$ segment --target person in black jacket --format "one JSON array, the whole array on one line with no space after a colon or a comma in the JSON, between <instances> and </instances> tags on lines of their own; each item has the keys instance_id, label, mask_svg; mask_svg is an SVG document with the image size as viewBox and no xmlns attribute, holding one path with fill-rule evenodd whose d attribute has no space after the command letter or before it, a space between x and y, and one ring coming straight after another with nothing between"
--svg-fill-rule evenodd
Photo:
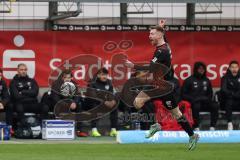
<instances>
[{"instance_id":1,"label":"person in black jacket","mask_svg":"<svg viewBox=\"0 0 240 160\"><path fill-rule=\"evenodd\" d=\"M48 93L49 97L47 98L50 98L46 101L43 100L43 103L47 104L51 104L52 105L48 107L52 108L50 109L53 110L54 106L61 100L68 98L69 97L65 97L67 96L62 95L61 90L61 86L66 82L70 82L74 84L76 89L77 90L77 85L75 81L73 79L73 75L71 70L63 70L61 74L56 81L54 81L51 87L51 91L49 92ZM74 101L78 101L77 97L75 96L71 99L73 100L71 105L70 106L71 109L74 110L77 108L77 103ZM74 94L75 95L77 95L77 91Z\"/></svg>"},{"instance_id":2,"label":"person in black jacket","mask_svg":"<svg viewBox=\"0 0 240 160\"><path fill-rule=\"evenodd\" d=\"M63 99L64 100L70 100L70 105L69 107L72 112L78 112L82 111L82 106L84 102L83 99L78 92L78 88L77 84L73 79L73 75L71 70L67 69L62 71L57 80L52 83L50 91L49 91L45 93L44 94L41 101L42 103L49 106L51 112L52 111L53 111L55 106L59 104L60 105ZM61 89L65 82L66 83L68 82L74 84L76 90L75 91L72 96L67 96L63 94ZM88 134L82 131L82 123L80 122L76 122L76 126L77 132L76 130L76 135L80 137L87 137L88 135Z\"/></svg>"},{"instance_id":3,"label":"person in black jacket","mask_svg":"<svg viewBox=\"0 0 240 160\"><path fill-rule=\"evenodd\" d=\"M200 124L199 112L202 110L206 110L211 112L211 121L210 130L215 130L215 128L218 116L218 108L212 100L213 93L212 86L210 81L206 76L206 65L202 62L196 62L194 65L194 70L193 75L186 79L183 84L182 89L182 96L183 100L186 100L190 102L192 107L192 111L194 120L194 126L195 130L199 130L199 122Z\"/></svg>"},{"instance_id":4,"label":"person in black jacket","mask_svg":"<svg viewBox=\"0 0 240 160\"><path fill-rule=\"evenodd\" d=\"M99 69L95 76L92 79L88 85L88 87L93 88L99 90L107 91L113 93L114 93L113 86L111 80L108 79L108 74L109 74L107 69L106 68L103 68ZM117 129L118 113L117 109L110 113L111 128L110 135L111 136L116 136L117 134ZM98 137L102 135L98 132L98 131L96 127L96 121L92 121L92 136L94 137ZM105 104L113 107L117 104L116 103L115 100L111 100L113 101L108 101L109 104ZM93 105L87 105L90 106L95 106ZM88 108L86 109L90 109L92 108ZM92 102L95 103L97 102ZM90 102L91 104L91 101Z\"/></svg>"},{"instance_id":5,"label":"person in black jacket","mask_svg":"<svg viewBox=\"0 0 240 160\"><path fill-rule=\"evenodd\" d=\"M10 98L8 90L6 83L2 78L2 71L0 68L0 111L5 111L6 113L6 124L10 126L12 126L12 119L13 107L11 103L10 102Z\"/></svg>"},{"instance_id":6,"label":"person in black jacket","mask_svg":"<svg viewBox=\"0 0 240 160\"><path fill-rule=\"evenodd\" d=\"M224 100L224 106L226 111L226 115L228 123L228 130L233 130L232 117L232 111L235 110L240 110L240 76L239 63L236 61L231 61L229 65L229 67L226 74L222 77L221 82L221 93Z\"/></svg>"},{"instance_id":7,"label":"person in black jacket","mask_svg":"<svg viewBox=\"0 0 240 160\"><path fill-rule=\"evenodd\" d=\"M20 121L24 118L24 113L29 112L40 114L41 119L47 119L48 117L48 106L46 105L41 105L38 101L37 97L39 92L39 87L36 81L28 76L27 73L27 66L22 63L18 65L17 72L13 79L10 83L10 89L11 99L13 103L19 119Z\"/></svg>"}]
</instances>

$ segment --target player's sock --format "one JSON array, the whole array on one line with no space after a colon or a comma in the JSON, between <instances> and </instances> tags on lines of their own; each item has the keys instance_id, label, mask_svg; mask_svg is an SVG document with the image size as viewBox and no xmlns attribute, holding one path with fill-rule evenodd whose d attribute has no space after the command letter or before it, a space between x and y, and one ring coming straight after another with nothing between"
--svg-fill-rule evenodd
<instances>
[{"instance_id":1,"label":"player's sock","mask_svg":"<svg viewBox=\"0 0 240 160\"><path fill-rule=\"evenodd\" d=\"M178 121L178 122L181 126L187 133L189 136L189 143L188 150L194 150L196 147L197 143L199 139L199 135L198 134L194 134L193 130L189 123L183 114L177 121Z\"/></svg>"},{"instance_id":2,"label":"player's sock","mask_svg":"<svg viewBox=\"0 0 240 160\"><path fill-rule=\"evenodd\" d=\"M189 136L189 137L194 135L193 129L192 128L189 123L185 117L186 116L181 116L181 117L177 119L179 125L180 123L181 126Z\"/></svg>"}]
</instances>

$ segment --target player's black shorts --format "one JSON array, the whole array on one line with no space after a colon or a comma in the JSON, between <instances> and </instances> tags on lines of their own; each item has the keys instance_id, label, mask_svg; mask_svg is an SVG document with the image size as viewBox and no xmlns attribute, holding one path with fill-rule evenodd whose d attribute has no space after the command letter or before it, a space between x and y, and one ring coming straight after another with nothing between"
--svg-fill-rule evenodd
<instances>
[{"instance_id":1,"label":"player's black shorts","mask_svg":"<svg viewBox=\"0 0 240 160\"><path fill-rule=\"evenodd\" d=\"M178 107L178 104L174 91L173 91L169 93L168 94L161 97L155 98L152 100L161 100L163 104L166 108L166 109L170 110L174 109Z\"/></svg>"},{"instance_id":2,"label":"player's black shorts","mask_svg":"<svg viewBox=\"0 0 240 160\"><path fill-rule=\"evenodd\" d=\"M165 107L169 110L170 110L174 109L178 107L178 105L177 101L176 96L173 95L175 95L174 92L175 91L171 92L168 94L164 96L159 98L163 103Z\"/></svg>"}]
</instances>

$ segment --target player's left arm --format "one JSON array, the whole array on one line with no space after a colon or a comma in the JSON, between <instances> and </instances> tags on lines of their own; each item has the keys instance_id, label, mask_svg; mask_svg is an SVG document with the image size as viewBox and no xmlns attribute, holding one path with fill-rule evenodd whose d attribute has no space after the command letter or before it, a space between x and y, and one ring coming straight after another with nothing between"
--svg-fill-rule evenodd
<instances>
[{"instance_id":1,"label":"player's left arm","mask_svg":"<svg viewBox=\"0 0 240 160\"><path fill-rule=\"evenodd\" d=\"M163 28L164 28L166 23L166 19L160 19L159 24L158 25L162 27ZM169 43L168 42L168 41L166 37L166 34L164 34L164 38L163 36L165 42Z\"/></svg>"},{"instance_id":2,"label":"player's left arm","mask_svg":"<svg viewBox=\"0 0 240 160\"><path fill-rule=\"evenodd\" d=\"M150 69L150 65L142 65L134 64L134 69L142 71L149 71Z\"/></svg>"}]
</instances>

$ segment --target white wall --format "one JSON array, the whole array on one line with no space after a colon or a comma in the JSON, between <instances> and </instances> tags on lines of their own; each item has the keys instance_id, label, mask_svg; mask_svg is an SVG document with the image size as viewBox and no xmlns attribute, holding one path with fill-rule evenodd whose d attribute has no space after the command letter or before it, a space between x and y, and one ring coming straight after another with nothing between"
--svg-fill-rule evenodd
<instances>
[{"instance_id":1,"label":"white wall","mask_svg":"<svg viewBox=\"0 0 240 160\"><path fill-rule=\"evenodd\" d=\"M44 30L44 21L48 16L48 2L12 2L12 13L0 13L0 29L3 30ZM83 13L81 13L78 17L70 18L61 22L61 23L88 24L118 24L120 15L120 5L116 3L83 3L82 6ZM160 3L158 4L154 3L153 8L154 14L134 14L128 15L130 24L154 24L161 18L167 18L169 24L184 24L186 17L186 4L176 3ZM240 24L240 3L223 3L222 8L223 14L207 14L196 15L198 25L199 24ZM208 11L216 11L218 6L221 4L211 4L196 4L196 11L201 11L208 6ZM134 11L137 9L134 7L140 8L142 4L138 3L139 4L130 4L128 11ZM60 3L59 10L64 10L67 8L64 6L72 5L71 3ZM0 2L0 10L7 9L7 5L2 5L3 2ZM144 10L150 10L147 4L145 4ZM73 5L72 10L76 10L76 5Z\"/></svg>"},{"instance_id":2,"label":"white wall","mask_svg":"<svg viewBox=\"0 0 240 160\"><path fill-rule=\"evenodd\" d=\"M14 1L12 4L12 13L0 13L0 17L4 19L45 19L48 15L48 2L23 2L19 3ZM83 3L83 13L79 15L80 16L76 18L101 17L120 17L119 11L120 12L119 4L115 3ZM153 6L154 14L135 15L129 15L129 17L153 17L182 18L186 18L186 4L180 3L157 3L159 4L154 3ZM222 13L221 16L223 18L240 18L240 3L224 3L222 6L223 15ZM201 11L201 8L205 8L209 5L208 10L212 11L216 11L219 4L210 3L212 4L196 4L196 11ZM139 9L142 5L142 3L129 4L129 11L136 11L135 6ZM71 5L71 3L64 3L67 5L60 3L59 10L65 10L65 6ZM212 15L207 15L208 18L219 18L220 14L210 14ZM0 11L4 8L6 9L6 5L0 5ZM205 18L206 15L198 15L197 17ZM149 10L146 3L144 9ZM73 5L72 9L74 10L76 9L76 5Z\"/></svg>"}]
</instances>

